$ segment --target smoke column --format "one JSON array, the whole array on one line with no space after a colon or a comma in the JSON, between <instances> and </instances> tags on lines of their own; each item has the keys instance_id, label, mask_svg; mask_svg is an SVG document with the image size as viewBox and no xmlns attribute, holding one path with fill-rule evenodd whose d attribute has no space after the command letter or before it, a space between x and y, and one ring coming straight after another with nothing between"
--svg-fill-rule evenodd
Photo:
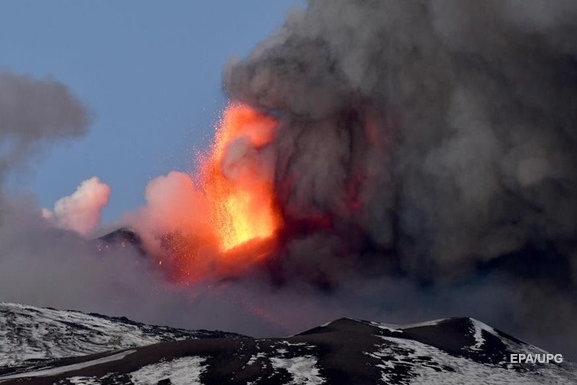
<instances>
[{"instance_id":1,"label":"smoke column","mask_svg":"<svg viewBox=\"0 0 577 385\"><path fill-rule=\"evenodd\" d=\"M27 161L41 150L43 145L62 139L80 137L86 133L90 119L90 114L63 84L49 78L38 80L25 75L16 75L0 69L0 180L4 179L9 171L25 166Z\"/></svg>"},{"instance_id":2,"label":"smoke column","mask_svg":"<svg viewBox=\"0 0 577 385\"><path fill-rule=\"evenodd\" d=\"M577 107L577 5L568 1L480 1L432 0L385 1L311 0L306 10L293 12L279 31L254 49L248 57L230 62L225 72L224 88L232 98L281 118L273 145L275 187L289 235L271 271L280 285L296 280L313 280L323 287L334 288L375 269L432 286L427 295L441 308L446 284L463 285L460 295L481 303L487 317L555 348L567 349L566 340L577 341L574 321L577 316ZM505 314L490 293L513 299L512 314Z\"/></svg>"}]
</instances>

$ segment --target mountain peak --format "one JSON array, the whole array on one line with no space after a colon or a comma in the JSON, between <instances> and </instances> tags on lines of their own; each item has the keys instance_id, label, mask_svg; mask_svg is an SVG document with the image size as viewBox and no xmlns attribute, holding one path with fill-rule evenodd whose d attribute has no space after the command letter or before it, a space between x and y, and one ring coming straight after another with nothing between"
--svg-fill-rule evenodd
<instances>
[{"instance_id":1,"label":"mountain peak","mask_svg":"<svg viewBox=\"0 0 577 385\"><path fill-rule=\"evenodd\" d=\"M287 338L255 338L219 332L193 331L146 325L120 318L2 303L0 307L0 340L0 384L7 385L14 383L43 384L249 384L275 385L288 384L375 384L381 382L391 384L545 384L577 384L577 368L571 363L515 364L509 361L512 353L543 354L543 350L513 338L475 319L463 317L443 319L407 325L394 325L346 318L342 318Z\"/></svg>"}]
</instances>

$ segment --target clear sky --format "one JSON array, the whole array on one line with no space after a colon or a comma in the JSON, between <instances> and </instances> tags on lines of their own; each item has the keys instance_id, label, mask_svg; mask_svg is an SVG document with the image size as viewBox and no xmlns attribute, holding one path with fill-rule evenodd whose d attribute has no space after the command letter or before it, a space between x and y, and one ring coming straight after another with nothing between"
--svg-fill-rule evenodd
<instances>
[{"instance_id":1,"label":"clear sky","mask_svg":"<svg viewBox=\"0 0 577 385\"><path fill-rule=\"evenodd\" d=\"M0 68L19 74L29 74L39 78L49 76L66 84L89 108L95 116L90 132L85 138L50 147L25 176L14 180L17 188L30 190L37 196L41 206L51 208L56 200L73 192L79 183L95 175L112 187L110 202L103 214L103 223L112 221L125 212L143 204L144 189L148 181L171 170L191 171L194 166L195 151L206 147L212 137L213 125L226 101L222 88L221 77L225 64L230 58L242 56L281 25L287 10L305 5L302 0L267 0L157 1L34 1L10 0L0 2Z\"/></svg>"}]
</instances>

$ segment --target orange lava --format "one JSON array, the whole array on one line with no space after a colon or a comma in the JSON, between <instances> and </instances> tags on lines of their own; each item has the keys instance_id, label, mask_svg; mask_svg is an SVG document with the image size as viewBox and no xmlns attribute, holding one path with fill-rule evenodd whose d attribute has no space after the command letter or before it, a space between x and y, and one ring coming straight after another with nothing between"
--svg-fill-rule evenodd
<instances>
[{"instance_id":1,"label":"orange lava","mask_svg":"<svg viewBox=\"0 0 577 385\"><path fill-rule=\"evenodd\" d=\"M188 285L207 281L212 292L226 289L227 279L239 276L266 259L277 247L282 220L276 199L274 185L274 173L275 155L271 147L278 124L277 120L242 104L230 104L225 110L216 130L213 144L207 152L200 155L198 172L192 178L182 173L172 173L151 183L148 200L155 202L160 201L158 215L155 211L153 218L166 219L160 244L157 264L175 284ZM268 313L264 307L252 303L239 292L225 290L222 295L234 294L237 300L253 314L280 327L284 327L283 319ZM202 291L190 290L191 298L203 295Z\"/></svg>"},{"instance_id":2,"label":"orange lava","mask_svg":"<svg viewBox=\"0 0 577 385\"><path fill-rule=\"evenodd\" d=\"M259 152L272 141L277 121L269 116L260 113L244 105L232 104L226 110L218 128L210 157L204 159L202 171L202 184L208 200L211 204L214 215L212 219L223 251L227 251L254 239L265 239L271 237L279 227L280 223L274 204L274 193L271 178L258 162Z\"/></svg>"},{"instance_id":3,"label":"orange lava","mask_svg":"<svg viewBox=\"0 0 577 385\"><path fill-rule=\"evenodd\" d=\"M226 253L248 243L254 244L258 241L264 241L274 236L281 223L275 203L270 161L266 154L267 146L274 139L274 132L278 122L273 118L242 104L231 104L226 109L217 129L214 143L210 153L203 158L200 172L201 184L212 212L212 218L207 218L213 224L221 251L231 258L237 253Z\"/></svg>"},{"instance_id":4,"label":"orange lava","mask_svg":"<svg viewBox=\"0 0 577 385\"><path fill-rule=\"evenodd\" d=\"M274 153L270 145L274 140L278 121L245 105L236 103L228 105L217 127L213 144L208 151L200 154L198 172L192 177L176 171L153 181L147 187L147 198L153 223L161 229L157 264L176 282L187 284L208 278L238 276L271 254L277 246L278 236L282 223L280 212L276 204L274 185Z\"/></svg>"}]
</instances>

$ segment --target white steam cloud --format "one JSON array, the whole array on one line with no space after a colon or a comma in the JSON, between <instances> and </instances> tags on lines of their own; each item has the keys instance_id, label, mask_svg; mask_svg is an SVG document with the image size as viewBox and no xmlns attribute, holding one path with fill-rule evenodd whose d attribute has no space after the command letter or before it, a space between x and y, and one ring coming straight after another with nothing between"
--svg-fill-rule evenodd
<instances>
[{"instance_id":1,"label":"white steam cloud","mask_svg":"<svg viewBox=\"0 0 577 385\"><path fill-rule=\"evenodd\" d=\"M53 212L46 209L43 210L43 216L54 221L57 226L61 228L75 231L86 236L100 225L101 214L104 207L108 204L111 190L107 184L103 183L96 176L84 181L83 181L72 195L61 198L55 203Z\"/></svg>"}]
</instances>

